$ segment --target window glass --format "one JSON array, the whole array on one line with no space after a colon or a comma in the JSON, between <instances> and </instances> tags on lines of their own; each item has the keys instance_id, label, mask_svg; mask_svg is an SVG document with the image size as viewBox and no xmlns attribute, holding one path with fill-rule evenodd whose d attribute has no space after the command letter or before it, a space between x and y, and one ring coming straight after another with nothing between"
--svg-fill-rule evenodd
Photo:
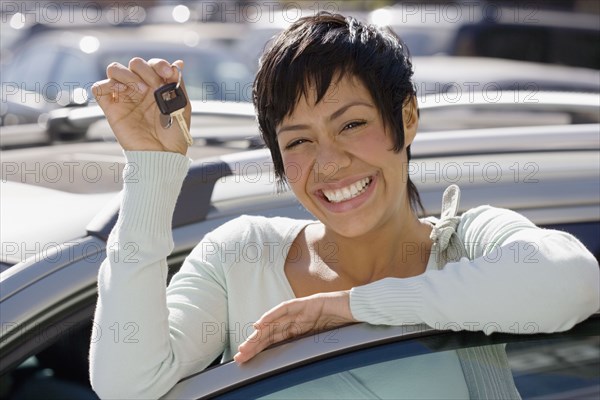
<instances>
[{"instance_id":1,"label":"window glass","mask_svg":"<svg viewBox=\"0 0 600 400\"><path fill-rule=\"evenodd\" d=\"M98 75L98 69L96 65L94 56L81 53L76 53L70 52L61 54L61 57L55 77L56 81L61 85L74 87L81 87L86 88L91 87L92 84L103 77ZM64 84L68 82L68 86Z\"/></svg>"},{"instance_id":2,"label":"window glass","mask_svg":"<svg viewBox=\"0 0 600 400\"><path fill-rule=\"evenodd\" d=\"M594 337L553 340L544 340L536 342L512 343L507 346L507 352L515 383L522 397L527 398L542 396L552 396L552 398L600 398L600 337Z\"/></svg>"},{"instance_id":3,"label":"window glass","mask_svg":"<svg viewBox=\"0 0 600 400\"><path fill-rule=\"evenodd\" d=\"M399 399L427 398L431 399L468 398L467 387L456 348L477 347L491 342L504 345L515 385L522 398L572 398L581 393L586 398L597 398L600 393L600 339L597 334L600 320L596 319L576 328L567 334L542 335L517 335L497 334L486 336L480 333L463 332L388 344L341 355L300 367L260 381L221 396L222 399L240 398L287 399L297 398L310 399L380 398Z\"/></svg>"},{"instance_id":4,"label":"window glass","mask_svg":"<svg viewBox=\"0 0 600 400\"><path fill-rule=\"evenodd\" d=\"M296 399L300 398L311 399L339 399L362 398L393 399L404 398L408 399L425 398L468 398L468 391L458 358L455 351L446 351L380 362L329 375L324 371L325 376L259 397L263 399ZM430 379L435 375L435 380Z\"/></svg>"},{"instance_id":5,"label":"window glass","mask_svg":"<svg viewBox=\"0 0 600 400\"><path fill-rule=\"evenodd\" d=\"M15 354L22 357L14 368L10 368L0 375L0 400L51 399L60 399L97 400L98 396L94 392L89 381L88 353L91 340L98 340L102 333L92 322L96 299L95 293L93 297L85 297L74 308L80 310L71 314L66 312L63 319L40 322L33 321L31 329L22 330L20 344L3 353L3 362L14 358ZM185 257L192 249L185 249L179 253L170 255L167 260L170 273L179 269Z\"/></svg>"},{"instance_id":6,"label":"window glass","mask_svg":"<svg viewBox=\"0 0 600 400\"><path fill-rule=\"evenodd\" d=\"M138 51L135 55L146 59L155 58L162 58L168 60L184 59L185 63L184 79L187 93L190 100L212 101L210 100L243 102L251 101L251 94L253 77L245 65L233 56L207 51L192 51L188 53L183 53L176 51ZM133 54L112 52L104 55L102 64L107 66L110 62L117 61L126 66Z\"/></svg>"},{"instance_id":7,"label":"window glass","mask_svg":"<svg viewBox=\"0 0 600 400\"><path fill-rule=\"evenodd\" d=\"M8 67L6 76L2 79L4 83L10 82L16 84L22 89L42 93L47 84L51 79L51 74L56 62L57 52L56 48L45 44L38 43L24 48L17 56Z\"/></svg>"}]
</instances>

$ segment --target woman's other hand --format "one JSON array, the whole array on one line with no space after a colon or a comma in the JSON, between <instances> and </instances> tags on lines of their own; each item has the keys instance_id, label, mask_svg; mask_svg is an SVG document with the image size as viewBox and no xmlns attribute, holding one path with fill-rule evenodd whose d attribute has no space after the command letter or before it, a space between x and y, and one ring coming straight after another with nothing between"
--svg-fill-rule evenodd
<instances>
[{"instance_id":1,"label":"woman's other hand","mask_svg":"<svg viewBox=\"0 0 600 400\"><path fill-rule=\"evenodd\" d=\"M166 129L161 125L160 112L154 98L154 91L165 84L179 81L179 72L175 66L183 71L183 63L180 59L172 65L163 59L153 59L146 61L140 58L132 58L129 63L128 67L118 63L111 63L107 68L107 75L108 79L97 82L92 86L92 91L104 113L119 143L124 150L134 150L178 152L185 155L187 148L186 141L175 120L170 128ZM191 115L191 108L188 100L184 115L186 122L189 126Z\"/></svg>"},{"instance_id":2,"label":"woman's other hand","mask_svg":"<svg viewBox=\"0 0 600 400\"><path fill-rule=\"evenodd\" d=\"M349 291L340 291L336 292L321 293L284 302L265 313L254 325L255 331L238 348L238 352L233 359L238 363L244 363L272 344L310 332L317 332L356 322L351 313Z\"/></svg>"}]
</instances>

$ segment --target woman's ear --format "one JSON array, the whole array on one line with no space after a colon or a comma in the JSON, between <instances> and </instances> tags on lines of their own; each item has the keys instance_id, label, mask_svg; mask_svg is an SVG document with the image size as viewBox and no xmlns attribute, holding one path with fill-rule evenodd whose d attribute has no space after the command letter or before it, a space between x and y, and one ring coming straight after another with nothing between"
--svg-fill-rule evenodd
<instances>
[{"instance_id":1,"label":"woman's ear","mask_svg":"<svg viewBox=\"0 0 600 400\"><path fill-rule=\"evenodd\" d=\"M403 107L402 111L402 115L404 130L404 147L409 146L413 141L416 135L418 126L418 112L416 96L411 96Z\"/></svg>"}]
</instances>

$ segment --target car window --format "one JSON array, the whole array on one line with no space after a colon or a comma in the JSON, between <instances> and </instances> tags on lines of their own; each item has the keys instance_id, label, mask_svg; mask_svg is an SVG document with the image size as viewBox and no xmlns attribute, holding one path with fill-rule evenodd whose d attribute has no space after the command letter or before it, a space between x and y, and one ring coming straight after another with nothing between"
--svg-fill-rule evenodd
<instances>
[{"instance_id":1,"label":"car window","mask_svg":"<svg viewBox=\"0 0 600 400\"><path fill-rule=\"evenodd\" d=\"M54 70L58 55L55 47L46 44L38 43L25 48L17 55L15 60L7 66L6 76L3 76L3 83L17 84L20 89L41 93L45 95L50 89L47 85ZM11 65L20 66L17 68Z\"/></svg>"},{"instance_id":2,"label":"car window","mask_svg":"<svg viewBox=\"0 0 600 400\"><path fill-rule=\"evenodd\" d=\"M598 29L576 29L531 25L484 25L467 25L462 27L457 35L454 54L461 56L478 56L503 58L544 63L557 64L596 69L600 68L600 52L598 48Z\"/></svg>"},{"instance_id":3,"label":"car window","mask_svg":"<svg viewBox=\"0 0 600 400\"><path fill-rule=\"evenodd\" d=\"M600 221L593 221L591 222L571 223L548 225L543 226L544 228L564 231L573 235L581 241L582 243L596 258L600 262Z\"/></svg>"},{"instance_id":4,"label":"car window","mask_svg":"<svg viewBox=\"0 0 600 400\"><path fill-rule=\"evenodd\" d=\"M467 386L455 350L495 343L505 346L506 352L514 383L522 398L573 398L576 394L588 398L597 398L600 393L600 354L599 319L577 326L570 333L549 335L518 335L496 334L489 336L479 333L444 333L434 336L386 344L325 359L267 378L222 395L218 399L248 398L277 399L301 398L306 399L384 398L396 399L407 398L468 398Z\"/></svg>"},{"instance_id":5,"label":"car window","mask_svg":"<svg viewBox=\"0 0 600 400\"><path fill-rule=\"evenodd\" d=\"M251 88L253 77L250 71L242 62L232 55L221 54L217 52L206 52L202 51L187 53L182 53L175 50L158 52L149 50L137 51L136 56L148 59L156 57L171 60L182 58L185 62L185 68L184 77L186 89L189 99L206 101L211 100L242 101L251 101ZM100 62L103 66L115 61L126 66L133 55L129 52L119 52L113 51L105 54Z\"/></svg>"},{"instance_id":6,"label":"car window","mask_svg":"<svg viewBox=\"0 0 600 400\"><path fill-rule=\"evenodd\" d=\"M390 349L380 349L360 356L372 360L370 364L353 368L331 374L324 367L316 376L312 375L314 379L296 384L267 394L259 394L256 398L267 399L333 399L366 398L392 399L401 398L411 399L418 398L468 398L468 391L464 377L460 374L460 364L455 351L446 351L383 361L377 359ZM407 351L430 351L427 347L415 341L410 345L418 348ZM341 364L349 365L347 360ZM360 366L362 361L356 360ZM327 363L328 367L336 368Z\"/></svg>"},{"instance_id":7,"label":"car window","mask_svg":"<svg viewBox=\"0 0 600 400\"><path fill-rule=\"evenodd\" d=\"M72 91L76 88L83 88L88 91L87 95L91 95L90 89L94 82L98 81L98 71L93 58L86 54L79 52L66 52L61 54L55 78L59 85L65 85L60 89ZM80 102L80 99L74 99L76 100Z\"/></svg>"},{"instance_id":8,"label":"car window","mask_svg":"<svg viewBox=\"0 0 600 400\"><path fill-rule=\"evenodd\" d=\"M552 41L554 44L550 50L550 56L553 61L559 64L568 65L575 64L580 67L600 69L600 49L598 49L599 37L599 32L590 32L583 30L574 30L566 32L561 32L556 30L552 32Z\"/></svg>"},{"instance_id":9,"label":"car window","mask_svg":"<svg viewBox=\"0 0 600 400\"><path fill-rule=\"evenodd\" d=\"M135 339L135 330L132 326L114 325L104 332L92 323L96 300L95 291L93 296L84 297L58 318L40 322L34 321L20 332L19 345L3 350L2 359L3 363L0 378L0 400L49 399L63 399L94 400L98 398L91 388L88 373L88 352L91 340L98 340L102 337L108 337L116 341L119 337L123 340ZM172 254L168 259L169 272L168 279L180 268L183 261L191 249ZM10 323L2 327L3 331L15 328ZM5 363L14 364L12 368ZM59 303L56 307L63 306Z\"/></svg>"},{"instance_id":10,"label":"car window","mask_svg":"<svg viewBox=\"0 0 600 400\"><path fill-rule=\"evenodd\" d=\"M579 337L543 340L532 342L520 342L510 343L507 347L507 352L514 379L521 396L525 398L548 396L556 396L554 398L599 398L600 392L600 339L597 335L588 337Z\"/></svg>"}]
</instances>

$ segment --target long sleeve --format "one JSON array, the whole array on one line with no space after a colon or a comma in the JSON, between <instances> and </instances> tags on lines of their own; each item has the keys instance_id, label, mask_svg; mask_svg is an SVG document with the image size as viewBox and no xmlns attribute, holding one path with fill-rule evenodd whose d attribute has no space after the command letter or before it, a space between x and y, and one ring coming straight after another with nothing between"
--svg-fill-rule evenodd
<instances>
[{"instance_id":1,"label":"long sleeve","mask_svg":"<svg viewBox=\"0 0 600 400\"><path fill-rule=\"evenodd\" d=\"M189 159L179 154L158 152L125 152L127 160L124 176L125 180L120 215L107 243L107 256L100 268L98 280L99 295L94 320L94 331L90 352L90 375L92 386L101 398L157 398L168 390L182 377L205 367L224 350L223 340L202 339L201 322L206 321L218 324L226 320L226 293L216 277L182 277L171 291L172 295L167 296L166 282L168 270L166 258L173 249L171 223L176 201L189 166ZM193 318L200 319L196 324L190 323ZM181 318L182 313L188 313L189 318ZM197 285L192 289L184 285Z\"/></svg>"},{"instance_id":2,"label":"long sleeve","mask_svg":"<svg viewBox=\"0 0 600 400\"><path fill-rule=\"evenodd\" d=\"M563 232L538 228L524 217L512 211L483 206L464 213L457 233L465 245L470 259L464 258L457 262L448 263L442 270L430 270L418 276L403 279L389 278L352 289L350 297L352 313L356 319L374 324L398 325L424 323L437 329L468 330L481 330L488 334L497 331L513 333L532 333L562 331L585 319L600 308L600 281L598 263L591 253L574 237Z\"/></svg>"}]
</instances>

